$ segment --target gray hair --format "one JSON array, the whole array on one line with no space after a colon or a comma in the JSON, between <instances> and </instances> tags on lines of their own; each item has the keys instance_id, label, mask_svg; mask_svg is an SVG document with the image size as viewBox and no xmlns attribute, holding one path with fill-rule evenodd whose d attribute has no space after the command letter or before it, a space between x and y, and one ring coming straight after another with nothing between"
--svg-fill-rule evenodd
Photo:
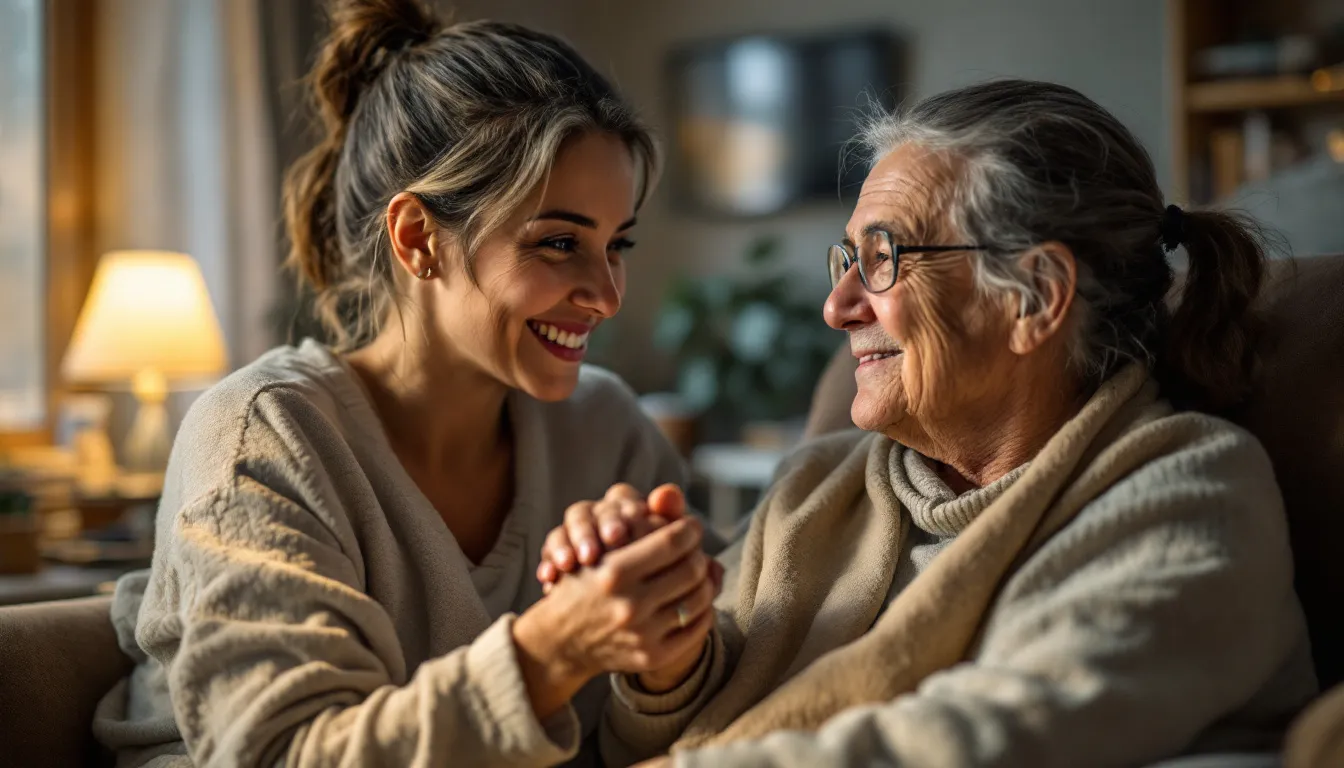
<instances>
[{"instance_id":1,"label":"gray hair","mask_svg":"<svg viewBox=\"0 0 1344 768\"><path fill-rule=\"evenodd\" d=\"M395 271L386 256L385 210L392 197L404 191L414 193L441 226L456 234L466 254L468 275L478 245L507 219L545 179L564 140L584 132L605 132L623 139L641 167L638 200L641 204L656 176L658 153L652 136L627 102L572 47L555 37L512 24L484 21L443 26L421 0L335 0L330 7L332 27L309 79L327 132L323 141L288 170L285 182L285 211L291 246L288 262L316 289L318 314L343 348L369 341L397 297Z\"/></svg>"},{"instance_id":2,"label":"gray hair","mask_svg":"<svg viewBox=\"0 0 1344 768\"><path fill-rule=\"evenodd\" d=\"M938 94L904 110L870 118L859 139L874 163L902 144L913 143L956 160L957 176L951 196L950 222L959 236L992 249L973 253L977 283L985 294L1019 297L1024 314L1043 303L1037 277L1023 266L1020 252L1047 241L1061 241L1073 251L1079 272L1070 358L1086 382L1095 387L1128 361L1138 361L1157 371L1168 397L1214 408L1232 404L1247 395L1256 363L1253 344L1257 324L1249 306L1259 289L1264 261L1263 232L1249 219L1220 211L1187 212L1182 240L1191 264L1181 303L1173 314L1164 301L1174 282L1159 230L1166 210L1151 159L1129 130L1105 109L1072 88L1041 82L1003 79Z\"/></svg>"}]
</instances>

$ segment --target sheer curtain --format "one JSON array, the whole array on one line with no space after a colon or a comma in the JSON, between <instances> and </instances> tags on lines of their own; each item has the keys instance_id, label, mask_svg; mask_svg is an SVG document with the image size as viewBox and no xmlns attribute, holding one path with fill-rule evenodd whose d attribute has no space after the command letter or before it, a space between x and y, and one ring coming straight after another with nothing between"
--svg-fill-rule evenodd
<instances>
[{"instance_id":1,"label":"sheer curtain","mask_svg":"<svg viewBox=\"0 0 1344 768\"><path fill-rule=\"evenodd\" d=\"M98 5L97 127L97 246L100 252L121 248L157 248L186 251L199 262L222 326L233 366L246 363L276 342L269 316L279 289L277 174L275 167L275 139L262 42L261 0L119 0Z\"/></svg>"}]
</instances>

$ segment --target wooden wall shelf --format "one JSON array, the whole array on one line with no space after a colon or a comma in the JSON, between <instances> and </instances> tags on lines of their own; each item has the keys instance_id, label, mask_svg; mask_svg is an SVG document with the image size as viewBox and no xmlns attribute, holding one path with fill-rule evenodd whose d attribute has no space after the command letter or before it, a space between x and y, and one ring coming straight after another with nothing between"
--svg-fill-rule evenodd
<instances>
[{"instance_id":1,"label":"wooden wall shelf","mask_svg":"<svg viewBox=\"0 0 1344 768\"><path fill-rule=\"evenodd\" d=\"M1325 67L1308 74L1258 76L1220 80L1203 79L1198 62L1202 52L1240 39L1247 30L1259 30L1258 34L1303 34L1324 37L1330 25L1340 22L1338 0L1166 0L1167 73L1171 130L1170 175L1166 192L1180 203L1207 204L1241 186L1246 175L1263 176L1265 163L1272 165L1273 133L1286 127L1297 131L1303 123L1334 124L1336 111L1344 104L1344 63L1328 57L1319 63ZM1258 130L1254 168L1249 168L1244 133L1249 124ZM1264 126L1256 112L1269 112L1271 136L1263 136Z\"/></svg>"},{"instance_id":2,"label":"wooden wall shelf","mask_svg":"<svg viewBox=\"0 0 1344 768\"><path fill-rule=\"evenodd\" d=\"M1190 84L1186 89L1186 107L1192 112L1208 113L1295 107L1329 103L1344 103L1344 88L1321 90L1314 87L1309 76L1284 76L1275 77L1204 82Z\"/></svg>"}]
</instances>

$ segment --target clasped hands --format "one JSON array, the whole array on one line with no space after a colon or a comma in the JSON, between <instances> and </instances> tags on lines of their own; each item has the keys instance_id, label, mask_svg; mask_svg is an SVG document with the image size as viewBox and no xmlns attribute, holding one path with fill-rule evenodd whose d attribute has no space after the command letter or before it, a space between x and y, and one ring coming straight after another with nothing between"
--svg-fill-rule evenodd
<instances>
[{"instance_id":1,"label":"clasped hands","mask_svg":"<svg viewBox=\"0 0 1344 768\"><path fill-rule=\"evenodd\" d=\"M714 616L712 603L722 586L723 566L702 551L703 529L699 521L685 514L686 504L680 487L668 484L655 489L646 498L630 485L617 483L598 501L576 502L566 510L564 522L547 536L536 575L549 600L588 600L588 604L575 610L591 609L594 604L606 604L611 626L620 634L609 638L610 657L606 662L607 669L637 674L640 687L653 694L674 689L690 675L700 659Z\"/></svg>"}]
</instances>

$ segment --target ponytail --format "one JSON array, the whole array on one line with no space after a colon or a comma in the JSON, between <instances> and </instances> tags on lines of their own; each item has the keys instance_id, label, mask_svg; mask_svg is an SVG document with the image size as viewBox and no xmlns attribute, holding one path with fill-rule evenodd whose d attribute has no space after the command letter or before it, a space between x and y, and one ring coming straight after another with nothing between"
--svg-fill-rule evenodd
<instances>
[{"instance_id":1,"label":"ponytail","mask_svg":"<svg viewBox=\"0 0 1344 768\"><path fill-rule=\"evenodd\" d=\"M1250 394L1258 366L1257 344L1262 325L1252 304L1259 293L1265 268L1265 244L1268 233L1248 215L1218 211L1182 212L1172 206L1163 222L1163 241L1170 245L1179 240L1188 254L1188 269L1178 304L1170 319L1159 373L1166 396L1178 403L1208 410L1221 410L1240 403Z\"/></svg>"}]
</instances>

